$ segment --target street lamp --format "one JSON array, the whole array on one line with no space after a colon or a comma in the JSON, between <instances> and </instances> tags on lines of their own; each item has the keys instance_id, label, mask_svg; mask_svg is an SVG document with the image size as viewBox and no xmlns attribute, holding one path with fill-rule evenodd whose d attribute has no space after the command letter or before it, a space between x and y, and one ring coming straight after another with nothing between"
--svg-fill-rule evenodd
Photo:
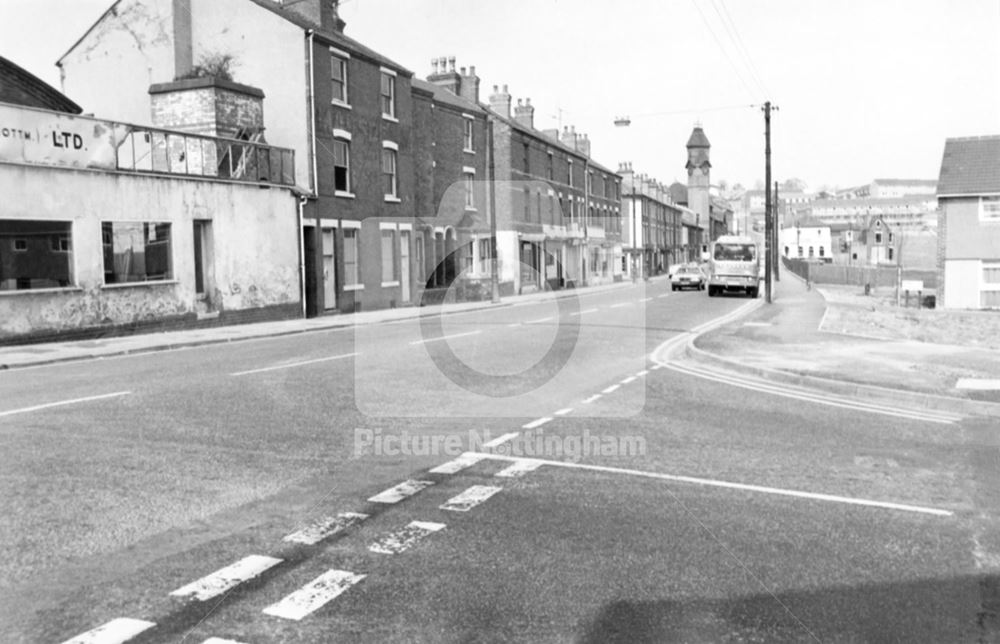
<instances>
[{"instance_id":1,"label":"street lamp","mask_svg":"<svg viewBox=\"0 0 1000 644\"><path fill-rule=\"evenodd\" d=\"M630 204L630 212L632 239L633 248L637 248L636 239L638 231L641 227L641 220L636 223L636 176L634 170L629 166L631 187ZM614 123L615 127L629 127L631 123L631 119L627 116L620 116L615 118ZM635 272L637 267L634 258L634 254L630 252L630 262L629 262L633 280L636 278ZM637 266L641 266L640 262Z\"/></svg>"}]
</instances>

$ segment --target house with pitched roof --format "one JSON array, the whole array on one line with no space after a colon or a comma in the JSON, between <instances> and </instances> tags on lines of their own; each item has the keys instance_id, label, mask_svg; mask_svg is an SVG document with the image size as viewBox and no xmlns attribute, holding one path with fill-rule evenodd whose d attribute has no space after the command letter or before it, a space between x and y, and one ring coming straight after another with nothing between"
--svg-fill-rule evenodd
<instances>
[{"instance_id":1,"label":"house with pitched roof","mask_svg":"<svg viewBox=\"0 0 1000 644\"><path fill-rule=\"evenodd\" d=\"M204 85L232 81L254 87L267 100L260 127L243 129L228 135L280 145L296 151L295 182L308 195L298 215L302 249L286 261L302 267L308 315L400 306L413 302L418 276L412 265L415 206L412 71L346 35L334 0L117 0L59 61L65 89L89 108L111 117L174 128L196 129L200 124L190 120ZM232 78L188 78L227 60ZM155 101L151 112L149 97L166 93L172 99ZM222 101L219 112L239 109Z\"/></svg>"},{"instance_id":2,"label":"house with pitched roof","mask_svg":"<svg viewBox=\"0 0 1000 644\"><path fill-rule=\"evenodd\" d=\"M937 306L950 309L1000 309L1000 135L948 139L945 144L938 183L937 197L941 208L938 227L938 260L939 280Z\"/></svg>"}]
</instances>

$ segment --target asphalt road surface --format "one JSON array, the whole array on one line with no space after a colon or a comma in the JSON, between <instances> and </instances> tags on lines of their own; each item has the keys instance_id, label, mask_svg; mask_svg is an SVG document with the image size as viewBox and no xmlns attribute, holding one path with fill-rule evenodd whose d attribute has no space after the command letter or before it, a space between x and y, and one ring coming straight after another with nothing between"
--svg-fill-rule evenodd
<instances>
[{"instance_id":1,"label":"asphalt road surface","mask_svg":"<svg viewBox=\"0 0 1000 644\"><path fill-rule=\"evenodd\" d=\"M942 422L825 401L777 395L675 370L655 349L747 304L747 299L671 291L667 282L653 282L445 317L0 372L0 545L0 639L4 642L595 642L999 641L998 441L991 423L974 417Z\"/></svg>"}]
</instances>

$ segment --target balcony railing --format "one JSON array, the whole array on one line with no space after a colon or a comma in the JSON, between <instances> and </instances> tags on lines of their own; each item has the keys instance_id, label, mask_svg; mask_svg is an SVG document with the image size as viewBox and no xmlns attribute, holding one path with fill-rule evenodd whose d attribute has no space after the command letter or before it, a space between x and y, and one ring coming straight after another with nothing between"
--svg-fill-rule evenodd
<instances>
[{"instance_id":1,"label":"balcony railing","mask_svg":"<svg viewBox=\"0 0 1000 644\"><path fill-rule=\"evenodd\" d=\"M160 173L213 178L252 183L268 183L291 186L295 184L294 151L257 142L206 136L134 125L117 124L117 168L124 171Z\"/></svg>"}]
</instances>

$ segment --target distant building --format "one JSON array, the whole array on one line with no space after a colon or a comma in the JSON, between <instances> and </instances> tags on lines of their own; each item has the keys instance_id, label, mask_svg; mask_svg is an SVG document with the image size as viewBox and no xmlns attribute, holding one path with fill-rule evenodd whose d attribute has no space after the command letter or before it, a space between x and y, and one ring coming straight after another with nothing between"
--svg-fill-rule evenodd
<instances>
[{"instance_id":1,"label":"distant building","mask_svg":"<svg viewBox=\"0 0 1000 644\"><path fill-rule=\"evenodd\" d=\"M938 230L938 268L941 273L938 290L938 306L951 309L1000 309L1000 135L950 139L946 140L940 172L937 197L942 206Z\"/></svg>"},{"instance_id":2,"label":"distant building","mask_svg":"<svg viewBox=\"0 0 1000 644\"><path fill-rule=\"evenodd\" d=\"M666 271L670 265L690 261L691 257L683 242L683 207L672 203L669 189L663 184L644 175L635 174L630 164L622 164L617 172L623 177L623 201L624 221L622 237L624 255L623 270L627 276L644 276Z\"/></svg>"},{"instance_id":3,"label":"distant building","mask_svg":"<svg viewBox=\"0 0 1000 644\"><path fill-rule=\"evenodd\" d=\"M832 262L833 258L830 227L819 222L805 220L793 225L779 229L779 251L783 257L813 261Z\"/></svg>"}]
</instances>

